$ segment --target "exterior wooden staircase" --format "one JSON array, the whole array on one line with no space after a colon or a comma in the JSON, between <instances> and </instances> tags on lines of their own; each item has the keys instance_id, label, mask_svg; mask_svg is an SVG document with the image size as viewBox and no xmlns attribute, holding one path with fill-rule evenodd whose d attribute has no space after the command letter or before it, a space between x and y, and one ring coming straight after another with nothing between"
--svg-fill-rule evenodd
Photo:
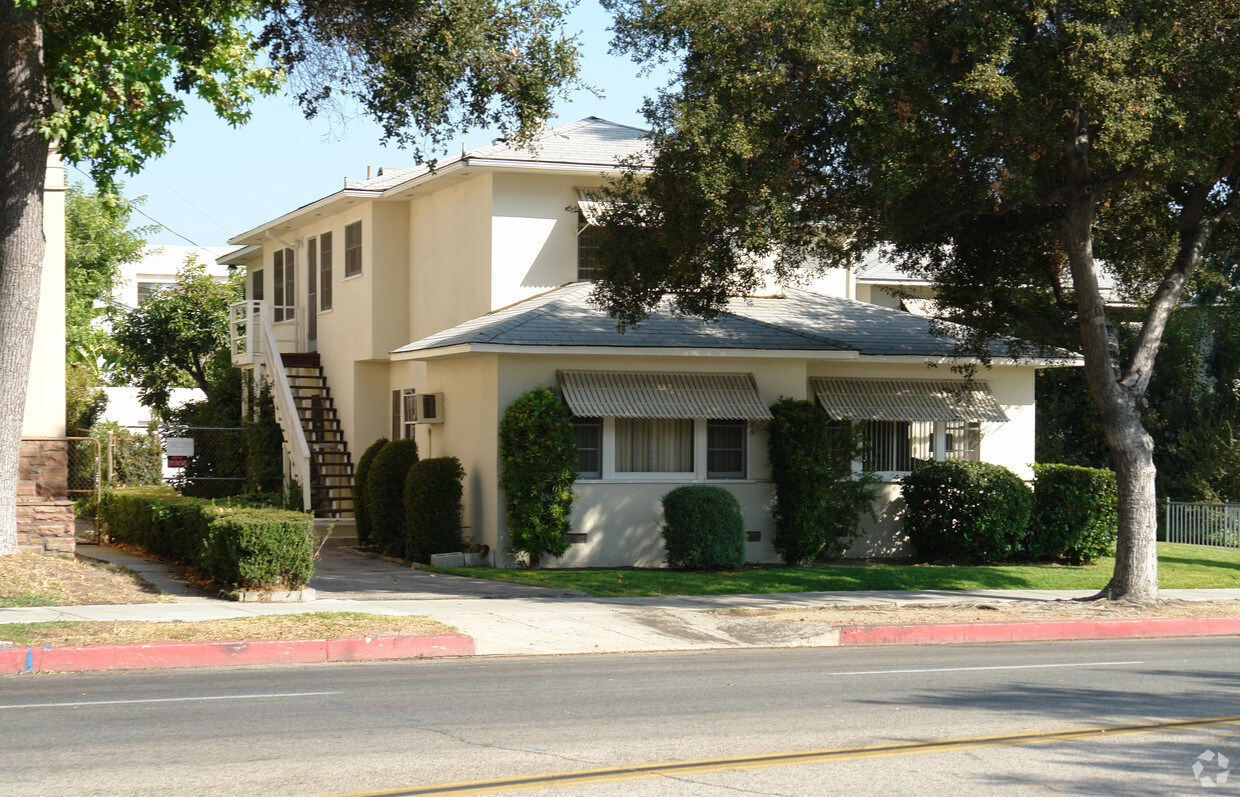
<instances>
[{"instance_id":1,"label":"exterior wooden staircase","mask_svg":"<svg viewBox=\"0 0 1240 797\"><path fill-rule=\"evenodd\" d=\"M328 518L353 517L353 465L318 353L286 353L281 355L301 425L310 449L310 487L311 507L315 517Z\"/></svg>"}]
</instances>

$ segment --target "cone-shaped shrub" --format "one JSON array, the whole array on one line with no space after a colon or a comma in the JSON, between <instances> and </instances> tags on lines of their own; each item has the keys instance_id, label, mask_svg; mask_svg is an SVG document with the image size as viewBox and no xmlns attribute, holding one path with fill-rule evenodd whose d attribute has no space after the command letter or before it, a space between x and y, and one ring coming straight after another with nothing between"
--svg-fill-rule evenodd
<instances>
[{"instance_id":1,"label":"cone-shaped shrub","mask_svg":"<svg viewBox=\"0 0 1240 797\"><path fill-rule=\"evenodd\" d=\"M353 496L355 527L359 545L364 546L371 544L372 532L372 525L365 498L367 480L373 461L380 451L388 444L389 440L385 437L381 437L369 446L362 455L358 462L354 477Z\"/></svg>"},{"instance_id":2,"label":"cone-shaped shrub","mask_svg":"<svg viewBox=\"0 0 1240 797\"><path fill-rule=\"evenodd\" d=\"M417 461L409 470L406 479L404 497L407 539L406 557L421 562L428 562L432 554L459 551L462 546L462 483L465 471L456 457L443 457Z\"/></svg>"},{"instance_id":3,"label":"cone-shaped shrub","mask_svg":"<svg viewBox=\"0 0 1240 797\"><path fill-rule=\"evenodd\" d=\"M404 494L405 480L409 470L418 460L418 449L415 441L410 438L388 442L374 458L367 476L365 498L369 517L373 545L381 552L396 556L405 556L405 523Z\"/></svg>"}]
</instances>

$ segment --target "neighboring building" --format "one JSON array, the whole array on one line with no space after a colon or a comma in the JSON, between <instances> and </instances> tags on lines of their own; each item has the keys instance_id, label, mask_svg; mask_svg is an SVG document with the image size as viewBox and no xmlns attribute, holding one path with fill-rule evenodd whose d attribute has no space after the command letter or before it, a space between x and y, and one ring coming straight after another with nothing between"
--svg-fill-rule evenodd
<instances>
[{"instance_id":1,"label":"neighboring building","mask_svg":"<svg viewBox=\"0 0 1240 797\"><path fill-rule=\"evenodd\" d=\"M659 500L669 489L687 483L718 483L737 495L745 515L751 561L774 561L765 429L770 405L783 396L815 400L830 414L865 422L873 462L886 478L876 508L878 517L849 555L893 555L902 551L897 478L918 458L966 458L999 462L1028 477L1034 454L1034 371L1039 361L998 358L970 384L948 370L953 340L931 334L927 319L856 300L857 276L844 271L825 274L813 291L789 289L763 297L736 298L716 324L661 311L622 335L605 313L588 304L592 229L588 193L618 173L620 159L647 151L642 131L592 117L545 133L530 150L497 142L430 168L387 170L232 239L244 248L220 261L246 267L248 300L234 316L234 361L273 374L278 416L302 420L286 426L290 474L311 487L306 498L321 514L349 515L348 481L352 457L380 436L416 438L423 456L458 456L465 468L466 523L475 541L504 552L509 539L498 481L498 423L510 401L536 385L557 385L576 418L581 474L573 517L573 547L555 566L660 565L663 561Z\"/></svg>"},{"instance_id":2,"label":"neighboring building","mask_svg":"<svg viewBox=\"0 0 1240 797\"><path fill-rule=\"evenodd\" d=\"M18 545L24 551L37 552L72 553L74 549L73 505L68 499L68 451L65 433L65 190L64 168L54 147L49 151L44 194L45 257L41 277L41 291L23 421L19 473L17 517Z\"/></svg>"},{"instance_id":3,"label":"neighboring building","mask_svg":"<svg viewBox=\"0 0 1240 797\"><path fill-rule=\"evenodd\" d=\"M147 245L140 260L122 265L117 289L113 296L113 300L127 307L135 307L153 291L176 285L176 274L184 265L191 255L205 265L209 274L219 281L228 280L231 269L216 262L227 255L236 247L171 245Z\"/></svg>"}]
</instances>

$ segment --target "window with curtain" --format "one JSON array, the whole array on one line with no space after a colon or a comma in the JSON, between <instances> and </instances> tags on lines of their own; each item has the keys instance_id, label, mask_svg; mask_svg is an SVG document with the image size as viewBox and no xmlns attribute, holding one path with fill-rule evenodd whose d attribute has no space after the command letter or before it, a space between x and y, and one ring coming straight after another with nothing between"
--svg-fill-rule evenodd
<instances>
[{"instance_id":1,"label":"window with curtain","mask_svg":"<svg viewBox=\"0 0 1240 797\"><path fill-rule=\"evenodd\" d=\"M615 422L615 471L622 473L685 473L694 471L693 456L694 426L692 419L673 419L617 418Z\"/></svg>"}]
</instances>

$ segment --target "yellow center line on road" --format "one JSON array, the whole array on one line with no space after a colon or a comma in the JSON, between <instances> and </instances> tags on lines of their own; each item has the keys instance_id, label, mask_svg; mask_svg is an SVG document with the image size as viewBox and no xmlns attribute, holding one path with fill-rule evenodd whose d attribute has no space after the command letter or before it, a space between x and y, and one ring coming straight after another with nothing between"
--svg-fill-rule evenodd
<instances>
[{"instance_id":1,"label":"yellow center line on road","mask_svg":"<svg viewBox=\"0 0 1240 797\"><path fill-rule=\"evenodd\" d=\"M556 788L666 776L682 776L696 773L803 765L872 757L885 757L939 752L989 746L1015 745L1054 741L1099 738L1115 735L1210 727L1219 725L1240 724L1240 715L1153 723L1123 725L891 744L863 747L802 751L690 761L684 761L545 774L358 793L339 797L426 797L442 795L469 795Z\"/></svg>"}]
</instances>

